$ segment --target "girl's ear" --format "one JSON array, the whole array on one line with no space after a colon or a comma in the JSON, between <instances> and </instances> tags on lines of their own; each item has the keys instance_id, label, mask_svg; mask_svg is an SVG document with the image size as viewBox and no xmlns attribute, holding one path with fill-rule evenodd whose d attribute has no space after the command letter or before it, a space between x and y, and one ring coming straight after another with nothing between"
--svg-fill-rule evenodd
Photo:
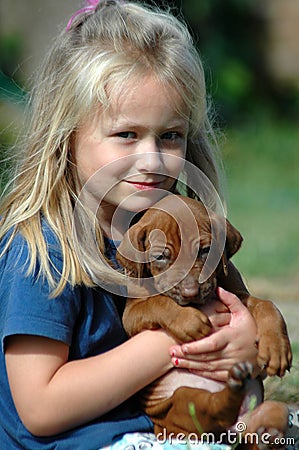
<instances>
[{"instance_id":1,"label":"girl's ear","mask_svg":"<svg viewBox=\"0 0 299 450\"><path fill-rule=\"evenodd\" d=\"M118 261L128 273L131 276L138 278L142 278L144 273L145 266L145 262L139 252L145 253L146 226L141 226L138 222L130 228L126 233L124 237L117 250L116 257Z\"/></svg>"},{"instance_id":2,"label":"girl's ear","mask_svg":"<svg viewBox=\"0 0 299 450\"><path fill-rule=\"evenodd\" d=\"M229 259L240 249L243 239L239 231L227 220L226 221L226 246L225 244L226 255L227 259Z\"/></svg>"}]
</instances>

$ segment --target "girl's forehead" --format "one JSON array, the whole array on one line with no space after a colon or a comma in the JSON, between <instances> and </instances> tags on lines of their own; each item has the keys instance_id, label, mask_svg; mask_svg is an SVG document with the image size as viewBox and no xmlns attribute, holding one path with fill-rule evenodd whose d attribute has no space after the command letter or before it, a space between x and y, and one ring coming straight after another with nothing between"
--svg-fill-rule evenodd
<instances>
[{"instance_id":1,"label":"girl's forehead","mask_svg":"<svg viewBox=\"0 0 299 450\"><path fill-rule=\"evenodd\" d=\"M118 116L130 114L137 115L141 112L145 114L148 112L157 112L166 113L170 116L183 118L186 119L190 116L190 112L184 101L182 96L172 84L168 83L163 83L154 76L149 76L141 79L130 82L120 90L116 92L111 91L109 106L107 110L111 116Z\"/></svg>"}]
</instances>

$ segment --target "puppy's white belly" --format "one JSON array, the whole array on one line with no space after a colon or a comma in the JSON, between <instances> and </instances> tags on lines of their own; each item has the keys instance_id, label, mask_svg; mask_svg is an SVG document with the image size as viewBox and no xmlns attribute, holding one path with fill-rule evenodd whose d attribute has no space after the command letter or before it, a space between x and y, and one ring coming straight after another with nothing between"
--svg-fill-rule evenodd
<instances>
[{"instance_id":1,"label":"puppy's white belly","mask_svg":"<svg viewBox=\"0 0 299 450\"><path fill-rule=\"evenodd\" d=\"M206 390L212 392L217 392L223 389L225 385L224 383L214 381L194 374L184 369L176 369L174 368L165 375L161 377L142 391L142 396L148 406L153 405L171 397L175 390L181 387L188 387Z\"/></svg>"},{"instance_id":2,"label":"puppy's white belly","mask_svg":"<svg viewBox=\"0 0 299 450\"><path fill-rule=\"evenodd\" d=\"M226 384L222 382L219 382L199 376L184 369L176 369L174 368L166 374L144 389L141 393L141 400L146 407L151 407L156 405L164 400L171 397L175 390L181 387L188 387L206 390L213 393L223 390ZM247 380L246 389L246 394L239 412L239 419L243 414L247 413L250 408L251 397L254 396L258 405L263 401L263 394L260 382L257 379Z\"/></svg>"}]
</instances>

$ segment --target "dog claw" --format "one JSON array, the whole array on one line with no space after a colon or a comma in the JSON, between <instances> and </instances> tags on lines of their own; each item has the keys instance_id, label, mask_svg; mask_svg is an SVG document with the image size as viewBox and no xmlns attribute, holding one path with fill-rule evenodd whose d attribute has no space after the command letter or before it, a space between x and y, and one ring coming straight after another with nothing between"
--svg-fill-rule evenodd
<instances>
[{"instance_id":1,"label":"dog claw","mask_svg":"<svg viewBox=\"0 0 299 450\"><path fill-rule=\"evenodd\" d=\"M229 373L229 375L228 384L231 389L235 391L240 390L245 386L247 380L251 378L251 374L253 373L253 367L251 363L247 362L239 362L241 363L236 363L231 369Z\"/></svg>"}]
</instances>

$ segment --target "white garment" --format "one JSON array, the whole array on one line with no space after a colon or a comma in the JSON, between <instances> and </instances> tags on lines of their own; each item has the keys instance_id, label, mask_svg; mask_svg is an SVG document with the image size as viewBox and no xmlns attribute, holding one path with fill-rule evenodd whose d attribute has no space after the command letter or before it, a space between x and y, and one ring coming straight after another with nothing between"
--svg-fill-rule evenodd
<instances>
[{"instance_id":1,"label":"white garment","mask_svg":"<svg viewBox=\"0 0 299 450\"><path fill-rule=\"evenodd\" d=\"M196 443L191 441L183 443L181 440L173 439L171 442L167 441L163 442L158 440L153 433L128 433L123 436L120 440L109 446L104 447L100 450L230 450L231 446L226 445L210 444Z\"/></svg>"}]
</instances>

